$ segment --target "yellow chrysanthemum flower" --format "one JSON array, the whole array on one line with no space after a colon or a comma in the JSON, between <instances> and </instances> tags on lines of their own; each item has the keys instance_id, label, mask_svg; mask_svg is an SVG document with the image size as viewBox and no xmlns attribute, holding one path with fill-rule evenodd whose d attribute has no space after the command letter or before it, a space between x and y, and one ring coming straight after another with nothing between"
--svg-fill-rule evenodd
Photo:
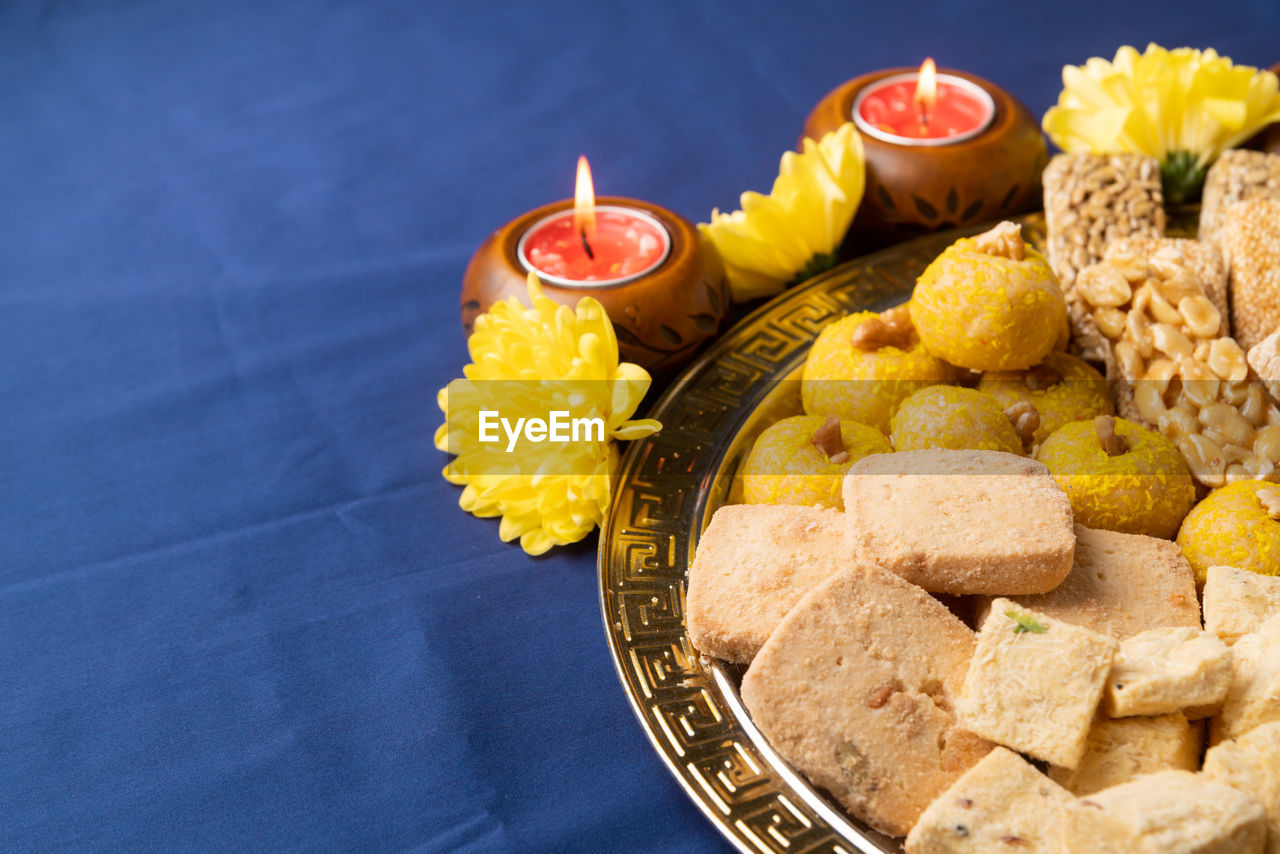
<instances>
[{"instance_id":1,"label":"yellow chrysanthemum flower","mask_svg":"<svg viewBox=\"0 0 1280 854\"><path fill-rule=\"evenodd\" d=\"M1280 99L1276 74L1247 66L1237 66L1211 49L1202 51L1182 47L1171 51L1150 43L1143 54L1130 46L1120 47L1112 62L1094 56L1081 67L1066 65L1063 71L1064 88L1057 104L1044 115L1043 128L1057 146L1068 152L1141 152L1158 158L1162 165L1166 200L1177 203L1194 197L1201 187L1206 170L1222 151L1238 145L1269 123L1280 120Z\"/></svg>"},{"instance_id":2,"label":"yellow chrysanthemum flower","mask_svg":"<svg viewBox=\"0 0 1280 854\"><path fill-rule=\"evenodd\" d=\"M457 456L443 471L446 480L464 486L458 505L478 517L502 516L498 534L505 543L518 537L524 550L533 555L582 539L601 521L610 501L612 479L620 459L614 440L630 440L654 433L662 426L655 419L630 420L650 385L650 375L638 365L620 362L613 326L598 300L584 296L573 311L543 295L538 278L532 272L527 279L532 308L511 297L477 318L467 346L473 363L464 366L464 377L438 392L438 402L447 419L435 433L435 447ZM555 412L575 423L570 441L540 441L528 430L519 439L496 429L495 418L507 419L502 429L539 418L545 425ZM588 423L598 419L604 427L593 433ZM587 429L578 433L579 420Z\"/></svg>"},{"instance_id":3,"label":"yellow chrysanthemum flower","mask_svg":"<svg viewBox=\"0 0 1280 854\"><path fill-rule=\"evenodd\" d=\"M787 152L781 158L780 171L769 196L747 191L740 198L742 209L726 215L713 209L710 223L698 225L704 235L712 241L723 261L734 300L743 301L778 293L786 287L831 267L836 261L836 251L852 221L862 197L865 183L865 165L861 138L851 122L823 136L822 141L803 140L803 153Z\"/></svg>"}]
</instances>

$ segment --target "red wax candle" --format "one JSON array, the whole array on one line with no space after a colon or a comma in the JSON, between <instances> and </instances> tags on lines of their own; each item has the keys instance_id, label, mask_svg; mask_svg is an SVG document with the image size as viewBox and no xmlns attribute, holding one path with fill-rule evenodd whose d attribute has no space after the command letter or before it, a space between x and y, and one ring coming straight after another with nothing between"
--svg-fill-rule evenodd
<instances>
[{"instance_id":1,"label":"red wax candle","mask_svg":"<svg viewBox=\"0 0 1280 854\"><path fill-rule=\"evenodd\" d=\"M908 145L943 145L971 138L986 128L993 121L995 110L994 101L989 93L970 81L948 74L937 74L935 79L931 60L927 62L920 74L893 75L871 84L859 94L853 106L854 119L860 131L885 141Z\"/></svg>"},{"instance_id":2,"label":"red wax candle","mask_svg":"<svg viewBox=\"0 0 1280 854\"><path fill-rule=\"evenodd\" d=\"M554 214L534 224L520 239L517 250L521 262L548 280L564 285L585 284L615 284L635 278L658 267L670 252L670 237L664 226L656 219L638 209L610 206L594 207L594 228L576 226L574 209Z\"/></svg>"}]
</instances>

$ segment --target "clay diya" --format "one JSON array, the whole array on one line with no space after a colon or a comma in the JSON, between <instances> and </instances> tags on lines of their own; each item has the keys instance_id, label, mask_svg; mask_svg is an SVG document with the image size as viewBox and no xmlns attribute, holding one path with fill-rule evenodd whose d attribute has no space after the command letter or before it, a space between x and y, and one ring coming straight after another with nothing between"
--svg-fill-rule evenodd
<instances>
[{"instance_id":1,"label":"clay diya","mask_svg":"<svg viewBox=\"0 0 1280 854\"><path fill-rule=\"evenodd\" d=\"M545 295L572 308L582 296L592 296L603 305L614 326L622 359L640 364L654 373L665 375L688 361L705 341L721 332L729 306L727 284L717 255L703 248L696 226L674 212L645 201L620 197L595 198L586 159L580 158L575 199L556 202L527 213L492 233L476 251L464 275L460 309L464 330L470 335L476 317L496 302L512 295L526 302L528 271L538 273Z\"/></svg>"},{"instance_id":2,"label":"clay diya","mask_svg":"<svg viewBox=\"0 0 1280 854\"><path fill-rule=\"evenodd\" d=\"M1261 149L1267 152L1275 154L1280 154L1280 122L1275 122L1262 132ZM1280 62L1269 68L1274 73L1280 75Z\"/></svg>"},{"instance_id":3,"label":"clay diya","mask_svg":"<svg viewBox=\"0 0 1280 854\"><path fill-rule=\"evenodd\" d=\"M820 101L805 121L804 136L816 139L852 119L862 133L867 166L866 191L851 231L860 249L891 243L928 232L1009 217L1037 207L1040 202L1040 174L1047 161L1047 146L1038 123L1025 106L999 87L975 75L948 69L937 71L929 59L921 69L889 69L862 75L839 86Z\"/></svg>"}]
</instances>

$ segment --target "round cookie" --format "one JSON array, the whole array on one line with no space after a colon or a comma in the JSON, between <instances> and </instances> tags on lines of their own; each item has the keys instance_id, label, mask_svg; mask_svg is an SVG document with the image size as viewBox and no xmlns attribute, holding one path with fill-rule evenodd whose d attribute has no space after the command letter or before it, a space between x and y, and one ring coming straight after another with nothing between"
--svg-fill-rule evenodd
<instances>
[{"instance_id":1,"label":"round cookie","mask_svg":"<svg viewBox=\"0 0 1280 854\"><path fill-rule=\"evenodd\" d=\"M1060 336L1066 316L1065 296L1045 258L1023 243L1019 226L1006 222L977 237L959 239L934 260L919 277L910 306L911 320L928 351L952 364L978 371L1021 370L1039 364L1053 349Z\"/></svg>"},{"instance_id":2,"label":"round cookie","mask_svg":"<svg viewBox=\"0 0 1280 854\"><path fill-rule=\"evenodd\" d=\"M1114 415L1114 406L1109 385L1103 376L1086 362L1069 354L1055 351L1049 354L1040 365L1021 371L994 371L985 373L977 385L978 390L992 396L1005 408L1023 401L1035 406L1042 422L1033 435L1035 442L1042 443L1060 427L1072 421L1092 419L1097 415Z\"/></svg>"},{"instance_id":3,"label":"round cookie","mask_svg":"<svg viewBox=\"0 0 1280 854\"><path fill-rule=\"evenodd\" d=\"M973 389L955 386L933 386L918 391L902 403L893 417L891 439L894 449L900 451L935 449L1000 451L1021 455L1024 451L1023 442L1009 417L996 399Z\"/></svg>"},{"instance_id":4,"label":"round cookie","mask_svg":"<svg viewBox=\"0 0 1280 854\"><path fill-rule=\"evenodd\" d=\"M1209 566L1221 565L1248 570L1264 575L1280 575L1280 522L1270 514L1280 515L1280 485L1248 479L1230 484L1211 493L1186 516L1177 535L1177 542L1196 573L1199 583L1204 584Z\"/></svg>"},{"instance_id":5,"label":"round cookie","mask_svg":"<svg viewBox=\"0 0 1280 854\"><path fill-rule=\"evenodd\" d=\"M843 477L853 463L870 453L887 453L891 451L890 443L879 430L861 423L837 420L828 416L793 416L779 421L768 428L757 438L740 471L743 502L749 504L799 504L844 509L841 488Z\"/></svg>"},{"instance_id":6,"label":"round cookie","mask_svg":"<svg viewBox=\"0 0 1280 854\"><path fill-rule=\"evenodd\" d=\"M902 400L921 388L958 379L961 372L925 351L911 324L907 309L901 306L882 313L859 312L838 320L823 329L811 348L804 368L801 393L804 410L811 415L833 415L840 419L871 425L884 433L889 430L891 416Z\"/></svg>"},{"instance_id":7,"label":"round cookie","mask_svg":"<svg viewBox=\"0 0 1280 854\"><path fill-rule=\"evenodd\" d=\"M1087 527L1171 539L1196 500L1195 486L1187 465L1174 445L1158 433L1126 420L1100 416L1090 421L1073 421L1057 429L1040 447L1035 458L1046 465L1070 499L1076 522Z\"/></svg>"}]
</instances>

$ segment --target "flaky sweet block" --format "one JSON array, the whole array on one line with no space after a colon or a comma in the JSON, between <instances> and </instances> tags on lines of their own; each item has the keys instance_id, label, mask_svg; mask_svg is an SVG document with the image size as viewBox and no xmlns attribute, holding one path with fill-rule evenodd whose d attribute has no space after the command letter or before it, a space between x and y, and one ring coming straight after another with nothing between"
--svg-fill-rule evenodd
<instances>
[{"instance_id":1,"label":"flaky sweet block","mask_svg":"<svg viewBox=\"0 0 1280 854\"><path fill-rule=\"evenodd\" d=\"M1210 743L1216 744L1224 740L1240 736L1259 726L1280 720L1280 616L1274 616L1265 621L1256 631L1241 638L1231 647L1233 670L1232 682L1224 699L1219 715L1212 719L1210 726Z\"/></svg>"},{"instance_id":2,"label":"flaky sweet block","mask_svg":"<svg viewBox=\"0 0 1280 854\"><path fill-rule=\"evenodd\" d=\"M1071 795L1014 752L998 746L958 780L926 809L905 840L905 854L983 854L994 851L1012 851L1047 854L1058 850L1065 805L1072 800Z\"/></svg>"},{"instance_id":3,"label":"flaky sweet block","mask_svg":"<svg viewBox=\"0 0 1280 854\"><path fill-rule=\"evenodd\" d=\"M1159 163L1155 158L1136 154L1101 155L1077 153L1056 155L1043 172L1044 198L1049 262L1063 289L1072 326L1074 344L1083 358L1098 361L1102 359L1101 344L1074 292L1075 278L1079 271L1101 260L1110 243L1124 237L1160 238L1164 236L1165 220Z\"/></svg>"},{"instance_id":4,"label":"flaky sweet block","mask_svg":"<svg viewBox=\"0 0 1280 854\"><path fill-rule=\"evenodd\" d=\"M1251 348L1280 326L1280 199L1265 199L1259 198L1231 205L1223 214L1218 238L1224 262L1228 270L1232 313L1231 320L1236 340L1245 348Z\"/></svg>"},{"instance_id":5,"label":"flaky sweet block","mask_svg":"<svg viewBox=\"0 0 1280 854\"><path fill-rule=\"evenodd\" d=\"M1255 198L1280 199L1280 156L1269 153L1242 149L1224 151L1208 171L1204 184L1198 232L1200 241L1215 242L1224 212L1237 202Z\"/></svg>"},{"instance_id":6,"label":"flaky sweet block","mask_svg":"<svg viewBox=\"0 0 1280 854\"><path fill-rule=\"evenodd\" d=\"M1117 719L1097 718L1090 729L1085 752L1077 770L1051 766L1048 776L1074 794L1084 796L1137 779L1141 775L1164 770L1197 771L1199 762L1203 726L1190 723L1181 712L1153 717L1137 717Z\"/></svg>"},{"instance_id":7,"label":"flaky sweet block","mask_svg":"<svg viewBox=\"0 0 1280 854\"><path fill-rule=\"evenodd\" d=\"M1169 627L1148 630L1123 640L1108 678L1102 705L1104 714L1117 718L1140 715L1157 715L1188 709L1192 717L1208 717L1221 705L1231 683L1233 670L1230 648L1212 633L1189 627Z\"/></svg>"},{"instance_id":8,"label":"flaky sweet block","mask_svg":"<svg viewBox=\"0 0 1280 854\"><path fill-rule=\"evenodd\" d=\"M1200 627L1200 609L1196 595L1194 571L1176 543L1154 537L1093 529L1076 524L1076 546L1072 570L1057 588L1045 594L1019 597L1018 602L1035 611L1121 640L1152 628L1170 626ZM976 603L975 614L979 621L984 620L991 609L990 600L983 598Z\"/></svg>"},{"instance_id":9,"label":"flaky sweet block","mask_svg":"<svg viewBox=\"0 0 1280 854\"><path fill-rule=\"evenodd\" d=\"M977 647L966 674L957 714L963 726L984 738L1063 767L1076 769L1084 755L1088 732L1118 645L1114 639L1029 609L1007 598L994 600L978 635Z\"/></svg>"},{"instance_id":10,"label":"flaky sweet block","mask_svg":"<svg viewBox=\"0 0 1280 854\"><path fill-rule=\"evenodd\" d=\"M778 752L813 783L829 791L846 810L884 833L903 837L930 802L991 750L991 745L959 727L952 713L974 645L973 633L941 604L919 588L883 570L854 568L841 571L807 594L776 628L754 659L741 684L741 697L754 722Z\"/></svg>"},{"instance_id":11,"label":"flaky sweet block","mask_svg":"<svg viewBox=\"0 0 1280 854\"><path fill-rule=\"evenodd\" d=\"M1261 382L1250 376L1245 354L1237 342L1223 333L1222 317L1190 269L1176 264L1154 264L1144 257L1116 255L1080 272L1075 289L1108 346L1107 366L1121 414L1156 429L1177 446L1197 480L1213 489L1235 480L1272 478L1280 461L1280 411L1269 400Z\"/></svg>"},{"instance_id":12,"label":"flaky sweet block","mask_svg":"<svg viewBox=\"0 0 1280 854\"><path fill-rule=\"evenodd\" d=\"M829 509L788 505L729 505L719 508L698 541L696 552L690 567L686 600L689 638L699 651L730 662L749 663L778 623L805 594L849 562L843 513Z\"/></svg>"},{"instance_id":13,"label":"flaky sweet block","mask_svg":"<svg viewBox=\"0 0 1280 854\"><path fill-rule=\"evenodd\" d=\"M1267 822L1267 854L1280 854L1280 722L1260 726L1237 738L1217 745L1209 749L1204 759L1203 774L1209 780L1231 786L1259 803L1265 809Z\"/></svg>"},{"instance_id":14,"label":"flaky sweet block","mask_svg":"<svg viewBox=\"0 0 1280 854\"><path fill-rule=\"evenodd\" d=\"M1247 361L1265 387L1273 403L1280 403L1280 327L1247 350Z\"/></svg>"},{"instance_id":15,"label":"flaky sweet block","mask_svg":"<svg viewBox=\"0 0 1280 854\"><path fill-rule=\"evenodd\" d=\"M932 592L956 594L1020 594L1045 592L1057 586L1070 570L1075 546L1070 502L1041 463L1017 455L991 451L923 450L866 456L851 467L843 485L850 546L855 560L873 562Z\"/></svg>"},{"instance_id":16,"label":"flaky sweet block","mask_svg":"<svg viewBox=\"0 0 1280 854\"><path fill-rule=\"evenodd\" d=\"M1263 576L1257 573L1228 566L1213 566L1208 568L1203 594L1205 628L1230 646L1242 637L1256 631L1268 618L1280 614L1280 577Z\"/></svg>"},{"instance_id":17,"label":"flaky sweet block","mask_svg":"<svg viewBox=\"0 0 1280 854\"><path fill-rule=\"evenodd\" d=\"M1067 804L1063 841L1066 854L1263 854L1267 828L1263 808L1247 796L1226 785L1186 771L1171 770L1154 773Z\"/></svg>"}]
</instances>

